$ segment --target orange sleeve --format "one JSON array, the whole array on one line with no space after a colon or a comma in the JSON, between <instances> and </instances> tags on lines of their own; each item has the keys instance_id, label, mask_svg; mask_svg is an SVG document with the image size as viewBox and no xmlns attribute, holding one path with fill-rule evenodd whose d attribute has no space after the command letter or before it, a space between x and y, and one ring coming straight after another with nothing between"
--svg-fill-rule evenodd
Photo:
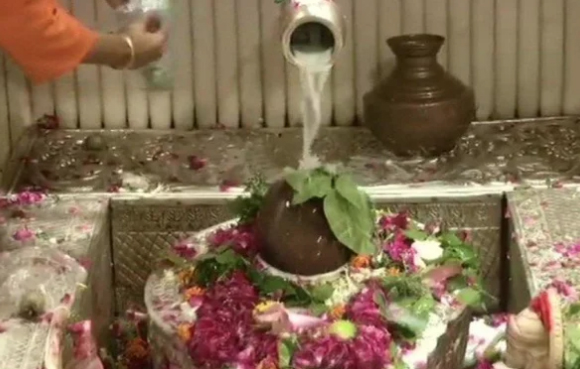
<instances>
[{"instance_id":1,"label":"orange sleeve","mask_svg":"<svg viewBox=\"0 0 580 369\"><path fill-rule=\"evenodd\" d=\"M94 46L98 38L98 34L83 25L54 0L0 0L0 46L25 72L34 83L42 83L59 77L75 69L79 65Z\"/></svg>"}]
</instances>

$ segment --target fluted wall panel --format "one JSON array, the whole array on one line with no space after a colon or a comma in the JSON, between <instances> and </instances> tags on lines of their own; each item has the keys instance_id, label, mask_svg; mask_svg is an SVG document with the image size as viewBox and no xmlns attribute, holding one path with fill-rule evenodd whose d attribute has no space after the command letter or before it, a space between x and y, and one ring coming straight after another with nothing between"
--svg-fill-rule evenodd
<instances>
[{"instance_id":1,"label":"fluted wall panel","mask_svg":"<svg viewBox=\"0 0 580 369\"><path fill-rule=\"evenodd\" d=\"M176 129L183 130L218 127L247 128L297 126L301 124L301 93L296 69L284 62L279 41L279 19L281 8L272 0L175 0L176 15L170 47L174 62L175 84L171 91L147 91L142 76L135 72L121 72L102 67L86 66L50 84L33 87L8 57L2 57L0 80L0 155L5 158L8 139L16 139L24 127L43 114L58 114L63 127L94 128ZM386 38L405 33L429 32L443 35L448 39L438 58L442 65L474 89L477 97L477 118L481 120L580 114L580 22L580 0L337 0L347 19L346 47L338 59L323 95L323 125L354 125L362 120L362 98L380 78L391 71L395 61L385 42ZM69 0L65 5L87 25L105 32L117 28L115 15L104 0Z\"/></svg>"}]
</instances>

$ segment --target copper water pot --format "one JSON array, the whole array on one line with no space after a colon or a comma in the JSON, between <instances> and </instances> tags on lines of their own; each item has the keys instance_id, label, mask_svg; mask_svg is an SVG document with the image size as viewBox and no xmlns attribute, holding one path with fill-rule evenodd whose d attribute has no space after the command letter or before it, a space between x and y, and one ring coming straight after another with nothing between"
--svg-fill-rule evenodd
<instances>
[{"instance_id":1,"label":"copper water pot","mask_svg":"<svg viewBox=\"0 0 580 369\"><path fill-rule=\"evenodd\" d=\"M443 36L425 34L399 36L387 39L387 43L396 56L396 66L390 75L364 96L364 116L365 124L386 147L397 155L406 156L418 154L430 156L444 153L453 149L460 137L464 134L475 117L475 101L473 91L445 70L437 61L436 57L445 40Z\"/></svg>"}]
</instances>

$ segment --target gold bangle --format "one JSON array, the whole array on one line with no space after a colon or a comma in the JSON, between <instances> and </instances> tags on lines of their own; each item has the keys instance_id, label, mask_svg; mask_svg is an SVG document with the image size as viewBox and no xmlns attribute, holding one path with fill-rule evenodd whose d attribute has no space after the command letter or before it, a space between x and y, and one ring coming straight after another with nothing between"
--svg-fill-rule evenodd
<instances>
[{"instance_id":1,"label":"gold bangle","mask_svg":"<svg viewBox=\"0 0 580 369\"><path fill-rule=\"evenodd\" d=\"M130 49L130 57L128 61L123 67L117 69L130 69L133 65L135 61L135 51L134 44L130 36L126 35L120 35Z\"/></svg>"}]
</instances>

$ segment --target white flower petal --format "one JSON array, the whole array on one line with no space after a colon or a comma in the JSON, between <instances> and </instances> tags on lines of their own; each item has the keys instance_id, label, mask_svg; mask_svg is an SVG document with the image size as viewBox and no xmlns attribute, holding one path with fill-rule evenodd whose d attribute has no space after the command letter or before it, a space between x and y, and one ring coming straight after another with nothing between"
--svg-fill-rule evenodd
<instances>
[{"instance_id":1,"label":"white flower petal","mask_svg":"<svg viewBox=\"0 0 580 369\"><path fill-rule=\"evenodd\" d=\"M443 249L440 242L436 240L425 240L423 241L417 241L413 242L412 247L415 250L419 257L425 261L432 261L440 258L443 254Z\"/></svg>"}]
</instances>

